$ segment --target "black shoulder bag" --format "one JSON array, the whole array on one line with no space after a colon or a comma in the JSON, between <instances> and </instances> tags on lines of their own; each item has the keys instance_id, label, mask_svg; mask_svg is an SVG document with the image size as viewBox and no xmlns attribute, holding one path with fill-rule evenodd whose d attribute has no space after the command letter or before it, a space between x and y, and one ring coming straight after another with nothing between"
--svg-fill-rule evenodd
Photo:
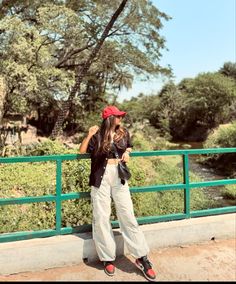
<instances>
[{"instance_id":1,"label":"black shoulder bag","mask_svg":"<svg viewBox=\"0 0 236 284\"><path fill-rule=\"evenodd\" d=\"M125 162L123 162L119 161L118 164L118 173L119 177L121 180L122 184L124 184L124 181L130 179L131 175L130 171ZM116 148L116 145L113 143L112 142L113 146L114 152L117 159L119 160L119 156Z\"/></svg>"}]
</instances>

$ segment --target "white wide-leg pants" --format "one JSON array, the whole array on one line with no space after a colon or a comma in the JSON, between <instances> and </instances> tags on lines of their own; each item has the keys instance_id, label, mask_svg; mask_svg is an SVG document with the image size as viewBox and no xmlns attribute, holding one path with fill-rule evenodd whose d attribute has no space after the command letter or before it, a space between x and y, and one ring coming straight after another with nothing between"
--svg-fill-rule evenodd
<instances>
[{"instance_id":1,"label":"white wide-leg pants","mask_svg":"<svg viewBox=\"0 0 236 284\"><path fill-rule=\"evenodd\" d=\"M100 261L113 261L116 257L116 246L110 220L111 208L111 197L114 201L117 215L122 235L125 243L131 255L136 258L139 258L148 254L149 250L143 233L140 229L134 214L132 201L127 180L123 186L119 177L118 176L118 170L117 165L113 165L107 164L104 175L102 179L102 182L99 188L92 186L91 191L91 196L93 211L93 238Z\"/></svg>"}]
</instances>

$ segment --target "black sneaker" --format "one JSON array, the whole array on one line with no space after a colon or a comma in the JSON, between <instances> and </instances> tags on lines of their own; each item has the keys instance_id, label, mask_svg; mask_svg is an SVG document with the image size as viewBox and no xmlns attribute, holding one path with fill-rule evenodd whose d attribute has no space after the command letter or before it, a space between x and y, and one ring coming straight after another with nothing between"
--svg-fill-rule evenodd
<instances>
[{"instance_id":1,"label":"black sneaker","mask_svg":"<svg viewBox=\"0 0 236 284\"><path fill-rule=\"evenodd\" d=\"M156 274L152 268L152 263L148 260L147 256L146 256L136 259L135 263L137 267L141 270L146 278L147 279L151 281L155 280L156 278Z\"/></svg>"},{"instance_id":2,"label":"black sneaker","mask_svg":"<svg viewBox=\"0 0 236 284\"><path fill-rule=\"evenodd\" d=\"M105 261L103 262L104 266L104 270L107 275L112 276L114 275L115 271L115 267L112 261Z\"/></svg>"}]
</instances>

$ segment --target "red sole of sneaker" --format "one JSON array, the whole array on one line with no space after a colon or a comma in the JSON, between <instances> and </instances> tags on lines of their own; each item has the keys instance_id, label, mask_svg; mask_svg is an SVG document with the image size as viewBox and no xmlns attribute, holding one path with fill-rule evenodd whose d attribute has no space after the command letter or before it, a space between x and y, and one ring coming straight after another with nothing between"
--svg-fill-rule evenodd
<instances>
[{"instance_id":1,"label":"red sole of sneaker","mask_svg":"<svg viewBox=\"0 0 236 284\"><path fill-rule=\"evenodd\" d=\"M139 269L143 274L147 280L154 282L157 280L155 279L149 278L145 273L143 269L135 262L136 267L139 268Z\"/></svg>"}]
</instances>

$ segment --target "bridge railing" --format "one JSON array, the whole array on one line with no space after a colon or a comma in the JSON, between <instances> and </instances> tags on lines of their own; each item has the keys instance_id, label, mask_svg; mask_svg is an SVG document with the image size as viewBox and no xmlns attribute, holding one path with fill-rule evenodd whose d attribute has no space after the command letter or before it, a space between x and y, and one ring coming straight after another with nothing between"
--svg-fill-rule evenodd
<instances>
[{"instance_id":1,"label":"bridge railing","mask_svg":"<svg viewBox=\"0 0 236 284\"><path fill-rule=\"evenodd\" d=\"M154 192L172 190L184 190L184 213L171 214L160 216L148 216L137 218L139 224L155 223L155 222L176 220L200 216L205 216L217 214L231 213L236 212L236 206L232 206L200 210L192 211L190 207L190 197L191 189L202 187L219 186L232 184L236 184L236 179L227 179L210 181L194 182L190 182L189 175L189 155L205 154L236 153L236 148L215 148L213 149L201 149L179 150L169 150L149 151L133 152L130 157L141 157L162 156L181 155L183 163L183 182L176 184L153 185L149 186L133 187L130 188L131 193ZM87 154L67 154L65 155L37 156L16 157L0 158L0 163L8 163L41 162L54 161L56 164L56 184L55 195L31 196L16 198L0 198L0 206L41 202L55 202L56 206L56 224L55 229L8 233L0 234L0 242L6 242L59 235L81 232L91 229L91 225L84 225L76 227L62 227L62 217L61 212L62 202L66 200L85 198L90 198L90 192L72 192L64 194L62 192L62 165L63 161L82 159L88 159L91 157ZM113 227L118 227L118 221L111 221Z\"/></svg>"}]
</instances>

